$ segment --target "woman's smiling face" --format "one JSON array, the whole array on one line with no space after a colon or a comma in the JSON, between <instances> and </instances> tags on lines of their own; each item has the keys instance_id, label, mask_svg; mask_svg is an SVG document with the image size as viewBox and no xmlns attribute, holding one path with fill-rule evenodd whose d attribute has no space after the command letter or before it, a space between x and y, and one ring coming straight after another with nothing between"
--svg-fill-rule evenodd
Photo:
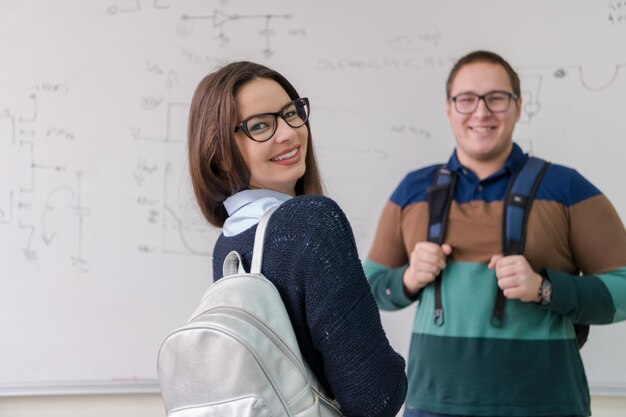
<instances>
[{"instance_id":1,"label":"woman's smiling face","mask_svg":"<svg viewBox=\"0 0 626 417\"><path fill-rule=\"evenodd\" d=\"M250 188L258 188L269 189L289 194L294 196L296 181L304 175L306 169L305 160L307 150L308 134L308 129L306 125L296 128L290 127L282 118L278 116L276 131L270 139L264 142L256 142L247 137L243 131L239 130L235 135L237 145L250 172ZM257 78L243 85L236 94L238 122L257 114L278 112L288 103L292 100L284 89L275 81L264 78Z\"/></svg>"}]
</instances>

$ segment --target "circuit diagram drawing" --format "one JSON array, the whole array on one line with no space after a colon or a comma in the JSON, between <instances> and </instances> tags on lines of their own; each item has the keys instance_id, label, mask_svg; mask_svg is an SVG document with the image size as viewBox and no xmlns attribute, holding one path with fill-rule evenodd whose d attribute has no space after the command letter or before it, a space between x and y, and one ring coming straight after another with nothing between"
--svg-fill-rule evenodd
<instances>
[{"instance_id":1,"label":"circuit diagram drawing","mask_svg":"<svg viewBox=\"0 0 626 417\"><path fill-rule=\"evenodd\" d=\"M71 148L79 139L69 126L62 122L58 123L46 113L69 93L69 89L64 85L42 82L33 86L27 100L20 104L5 108L0 115L0 165L8 171L2 173L0 183L0 227L16 239L22 259L37 269L50 262L50 255L60 259L55 260L80 273L90 272L84 244L84 223L90 215L90 208L84 205L82 193L83 172L73 166L72 162L61 157L58 148Z\"/></svg>"},{"instance_id":2,"label":"circuit diagram drawing","mask_svg":"<svg viewBox=\"0 0 626 417\"><path fill-rule=\"evenodd\" d=\"M264 46L262 50L263 55L267 58L271 57L275 53L272 47L271 42L276 33L272 25L274 21L282 19L284 20L293 18L291 14L231 14L223 12L219 10L215 10L210 14L203 15L197 14L183 14L177 27L177 33L181 36L189 36L194 32L196 25L203 23L209 24L217 33L216 38L219 40L220 46L225 47L231 42L231 38L227 34L226 28L233 23L239 21L254 22L259 22L257 32L264 42Z\"/></svg>"},{"instance_id":3,"label":"circuit diagram drawing","mask_svg":"<svg viewBox=\"0 0 626 417\"><path fill-rule=\"evenodd\" d=\"M196 36L207 36L206 30L222 49L226 49L234 44L235 33L240 37L250 37L259 39L259 50L266 59L277 53L272 41L278 36L302 37L307 35L307 31L302 28L284 28L278 29L279 22L290 21L294 15L290 13L260 12L244 13L226 11L229 0L219 0L219 4L213 4L213 10L207 12L205 2L193 4L178 2L171 0L114 0L107 8L106 13L111 16L130 16L149 12L166 13L174 19L173 30L178 37L185 38ZM243 42L236 45L243 45L250 42Z\"/></svg>"}]
</instances>

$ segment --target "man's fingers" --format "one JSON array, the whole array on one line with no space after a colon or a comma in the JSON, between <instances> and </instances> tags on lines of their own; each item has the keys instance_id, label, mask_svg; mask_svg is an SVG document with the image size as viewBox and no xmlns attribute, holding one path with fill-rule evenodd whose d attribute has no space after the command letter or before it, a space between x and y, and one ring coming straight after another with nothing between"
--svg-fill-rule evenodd
<instances>
[{"instance_id":1,"label":"man's fingers","mask_svg":"<svg viewBox=\"0 0 626 417\"><path fill-rule=\"evenodd\" d=\"M506 277L508 278L504 278L498 279L497 284L500 289L504 290L512 288L515 288L517 285L516 281L512 278Z\"/></svg>"},{"instance_id":2,"label":"man's fingers","mask_svg":"<svg viewBox=\"0 0 626 417\"><path fill-rule=\"evenodd\" d=\"M418 273L433 274L438 273L439 269L437 265L430 263L418 263L416 266L416 270Z\"/></svg>"},{"instance_id":3,"label":"man's fingers","mask_svg":"<svg viewBox=\"0 0 626 417\"><path fill-rule=\"evenodd\" d=\"M519 272L515 266L507 265L508 266L503 266L500 264L498 264L495 269L496 273L496 276L499 280L505 278L509 277L514 276Z\"/></svg>"},{"instance_id":4,"label":"man's fingers","mask_svg":"<svg viewBox=\"0 0 626 417\"><path fill-rule=\"evenodd\" d=\"M433 252L427 251L418 251L413 254L411 261L417 263L428 263L439 266L441 268L445 268L445 259L441 252L437 251Z\"/></svg>"},{"instance_id":5,"label":"man's fingers","mask_svg":"<svg viewBox=\"0 0 626 417\"><path fill-rule=\"evenodd\" d=\"M488 265L488 268L491 269L496 269L496 267L498 263L503 257L504 256L499 254L492 256L492 257Z\"/></svg>"},{"instance_id":6,"label":"man's fingers","mask_svg":"<svg viewBox=\"0 0 626 417\"><path fill-rule=\"evenodd\" d=\"M434 253L438 253L440 249L439 245L435 244L435 243L423 241L424 242L418 242L414 248L414 252L423 252Z\"/></svg>"},{"instance_id":7,"label":"man's fingers","mask_svg":"<svg viewBox=\"0 0 626 417\"><path fill-rule=\"evenodd\" d=\"M508 288L504 290L503 291L503 295L508 299L520 299L523 294L523 291L518 287L514 287L512 288Z\"/></svg>"}]
</instances>

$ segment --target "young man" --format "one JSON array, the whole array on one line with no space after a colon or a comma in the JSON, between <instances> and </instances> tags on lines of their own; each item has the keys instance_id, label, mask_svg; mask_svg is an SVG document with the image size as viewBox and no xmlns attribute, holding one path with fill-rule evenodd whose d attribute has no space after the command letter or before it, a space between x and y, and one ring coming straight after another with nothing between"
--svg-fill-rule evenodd
<instances>
[{"instance_id":1,"label":"young man","mask_svg":"<svg viewBox=\"0 0 626 417\"><path fill-rule=\"evenodd\" d=\"M590 416L589 392L573 324L605 324L626 319L626 231L616 211L606 197L575 170L551 163L538 187L526 227L526 243L523 255L502 256L503 199L510 179L529 157L511 139L522 109L519 76L505 60L492 52L476 51L460 59L450 73L447 84L446 113L456 140L456 149L444 167L456 175L456 185L449 211L444 244L440 245L426 241L429 216L427 189L432 186L439 165L428 166L408 174L393 193L381 216L374 242L365 264L366 273L380 309L399 310L418 300L408 364L409 389L407 394L405 416ZM444 315L435 321L435 278L442 272L440 292ZM494 322L493 310L498 286L504 294L503 320Z\"/></svg>"}]
</instances>

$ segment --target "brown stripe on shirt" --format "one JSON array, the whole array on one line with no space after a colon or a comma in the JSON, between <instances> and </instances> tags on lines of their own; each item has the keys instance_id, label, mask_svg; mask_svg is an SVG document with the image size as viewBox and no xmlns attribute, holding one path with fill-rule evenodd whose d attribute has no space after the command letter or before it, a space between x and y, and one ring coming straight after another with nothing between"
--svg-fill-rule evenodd
<instances>
[{"instance_id":1,"label":"brown stripe on shirt","mask_svg":"<svg viewBox=\"0 0 626 417\"><path fill-rule=\"evenodd\" d=\"M569 211L571 218L572 227L570 237L573 255L584 274L600 273L615 270L626 267L626 231L615 209L605 195L598 195L571 206Z\"/></svg>"},{"instance_id":2,"label":"brown stripe on shirt","mask_svg":"<svg viewBox=\"0 0 626 417\"><path fill-rule=\"evenodd\" d=\"M400 267L408 262L408 257L402 243L403 239L401 227L401 218L402 212L401 207L388 200L383 209L377 228L373 244L368 255L369 259L374 262L389 267Z\"/></svg>"},{"instance_id":3,"label":"brown stripe on shirt","mask_svg":"<svg viewBox=\"0 0 626 417\"><path fill-rule=\"evenodd\" d=\"M557 202L544 200L535 200L532 204L527 226L527 233L524 254L534 270L538 272L546 267L576 275L579 271L573 259L569 245L569 215L566 207Z\"/></svg>"},{"instance_id":4,"label":"brown stripe on shirt","mask_svg":"<svg viewBox=\"0 0 626 417\"><path fill-rule=\"evenodd\" d=\"M596 273L626 267L626 234L618 215L606 197L601 195L586 200L568 209L555 201L535 200L529 216L524 254L535 271L539 271L545 267L574 274L578 273L578 264L584 273ZM502 252L502 201L489 202L472 201L461 205L455 202L451 204L445 242L452 246L453 251L449 259L453 261L488 263L492 256ZM384 208L369 258L376 263L391 267L398 267L407 263L411 252L417 242L426 241L428 221L428 202L413 203L403 209L389 201ZM622 242L607 248L605 242ZM588 224L594 224L594 229Z\"/></svg>"}]
</instances>

